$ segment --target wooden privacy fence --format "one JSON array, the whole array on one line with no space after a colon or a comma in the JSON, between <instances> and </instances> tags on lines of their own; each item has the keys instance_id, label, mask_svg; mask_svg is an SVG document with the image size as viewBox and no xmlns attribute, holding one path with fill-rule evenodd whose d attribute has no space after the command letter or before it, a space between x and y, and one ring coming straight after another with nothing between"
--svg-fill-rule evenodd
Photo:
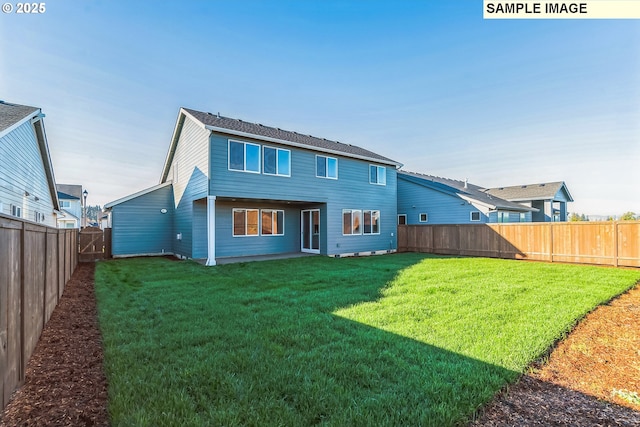
<instances>
[{"instance_id":1,"label":"wooden privacy fence","mask_svg":"<svg viewBox=\"0 0 640 427\"><path fill-rule=\"evenodd\" d=\"M78 261L77 230L52 228L0 215L0 386L2 409L6 405L11 394L24 380L26 363L33 352L43 329L62 295L65 286L76 267Z\"/></svg>"},{"instance_id":2,"label":"wooden privacy fence","mask_svg":"<svg viewBox=\"0 0 640 427\"><path fill-rule=\"evenodd\" d=\"M398 225L398 252L424 252L447 255L481 256L498 258L540 260L544 261L636 267L640 267L640 222L610 222L581 222L490 224L413 225Z\"/></svg>"}]
</instances>

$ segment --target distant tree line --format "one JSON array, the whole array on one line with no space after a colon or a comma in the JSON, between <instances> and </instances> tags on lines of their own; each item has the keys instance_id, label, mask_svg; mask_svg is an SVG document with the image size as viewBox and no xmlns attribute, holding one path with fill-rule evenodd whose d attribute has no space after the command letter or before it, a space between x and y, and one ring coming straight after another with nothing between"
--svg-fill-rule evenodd
<instances>
[{"instance_id":1,"label":"distant tree line","mask_svg":"<svg viewBox=\"0 0 640 427\"><path fill-rule=\"evenodd\" d=\"M102 210L101 206L97 205L93 206L88 206L86 207L87 211L86 213L88 221L91 222L98 222L100 215L101 217Z\"/></svg>"},{"instance_id":2,"label":"distant tree line","mask_svg":"<svg viewBox=\"0 0 640 427\"><path fill-rule=\"evenodd\" d=\"M617 220L624 221L635 221L640 220L640 214L637 214L631 211L628 211L621 215ZM585 214L571 213L569 216L569 221L573 222L582 221L589 221L589 217ZM606 221L614 221L617 219L613 216L608 216Z\"/></svg>"}]
</instances>

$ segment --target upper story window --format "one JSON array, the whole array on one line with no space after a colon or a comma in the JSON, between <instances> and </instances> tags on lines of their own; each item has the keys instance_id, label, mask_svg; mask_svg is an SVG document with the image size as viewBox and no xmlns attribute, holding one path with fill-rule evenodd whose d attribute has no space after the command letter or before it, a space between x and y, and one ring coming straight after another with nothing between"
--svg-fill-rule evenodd
<instances>
[{"instance_id":1,"label":"upper story window","mask_svg":"<svg viewBox=\"0 0 640 427\"><path fill-rule=\"evenodd\" d=\"M419 216L419 222L425 223L428 222L428 214L426 213L420 213Z\"/></svg>"},{"instance_id":2,"label":"upper story window","mask_svg":"<svg viewBox=\"0 0 640 427\"><path fill-rule=\"evenodd\" d=\"M472 222L476 222L480 221L481 217L480 216L480 212L478 211L472 211L470 214L470 219Z\"/></svg>"},{"instance_id":3,"label":"upper story window","mask_svg":"<svg viewBox=\"0 0 640 427\"><path fill-rule=\"evenodd\" d=\"M316 155L316 177L320 177L334 179L338 179L338 167L336 158L318 155Z\"/></svg>"},{"instance_id":4,"label":"upper story window","mask_svg":"<svg viewBox=\"0 0 640 427\"><path fill-rule=\"evenodd\" d=\"M61 208L70 208L70 201L62 200L60 202Z\"/></svg>"},{"instance_id":5,"label":"upper story window","mask_svg":"<svg viewBox=\"0 0 640 427\"><path fill-rule=\"evenodd\" d=\"M386 167L382 166L370 165L369 169L370 177L370 183L380 185L386 185Z\"/></svg>"},{"instance_id":6,"label":"upper story window","mask_svg":"<svg viewBox=\"0 0 640 427\"><path fill-rule=\"evenodd\" d=\"M229 140L228 156L229 158L229 170L241 171L255 173L260 173L260 145L251 143Z\"/></svg>"},{"instance_id":7,"label":"upper story window","mask_svg":"<svg viewBox=\"0 0 640 427\"><path fill-rule=\"evenodd\" d=\"M290 159L291 155L290 150L283 149L265 146L263 146L263 173L268 175L291 176L291 161Z\"/></svg>"}]
</instances>

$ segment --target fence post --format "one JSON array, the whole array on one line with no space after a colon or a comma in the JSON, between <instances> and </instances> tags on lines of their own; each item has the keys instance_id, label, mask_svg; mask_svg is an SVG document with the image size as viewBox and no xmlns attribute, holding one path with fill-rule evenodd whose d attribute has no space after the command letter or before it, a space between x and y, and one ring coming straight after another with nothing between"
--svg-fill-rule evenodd
<instances>
[{"instance_id":1,"label":"fence post","mask_svg":"<svg viewBox=\"0 0 640 427\"><path fill-rule=\"evenodd\" d=\"M42 319L42 330L44 330L47 321L46 317L47 309L47 298L48 278L47 263L49 247L48 242L48 232L46 228L44 230L44 264L43 291L42 314L43 312Z\"/></svg>"},{"instance_id":2,"label":"fence post","mask_svg":"<svg viewBox=\"0 0 640 427\"><path fill-rule=\"evenodd\" d=\"M618 233L618 221L614 221L613 223L614 227L613 231L614 233L613 240L613 265L616 267L620 266L619 265L618 254L619 254L618 247L618 242L619 238Z\"/></svg>"},{"instance_id":3,"label":"fence post","mask_svg":"<svg viewBox=\"0 0 640 427\"><path fill-rule=\"evenodd\" d=\"M21 222L20 235L20 289L19 293L20 297L20 341L19 348L20 354L19 359L18 386L24 381L25 367L24 355L25 347L25 277L25 249L26 239L25 222Z\"/></svg>"},{"instance_id":4,"label":"fence post","mask_svg":"<svg viewBox=\"0 0 640 427\"><path fill-rule=\"evenodd\" d=\"M549 231L549 243L548 250L549 262L553 262L553 233L552 222L548 223Z\"/></svg>"}]
</instances>

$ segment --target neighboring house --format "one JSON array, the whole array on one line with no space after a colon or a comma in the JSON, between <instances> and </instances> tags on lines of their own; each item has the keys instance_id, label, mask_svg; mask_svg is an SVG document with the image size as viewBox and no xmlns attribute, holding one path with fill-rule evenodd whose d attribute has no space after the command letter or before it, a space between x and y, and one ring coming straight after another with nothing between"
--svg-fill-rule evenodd
<instances>
[{"instance_id":1,"label":"neighboring house","mask_svg":"<svg viewBox=\"0 0 640 427\"><path fill-rule=\"evenodd\" d=\"M110 212L101 211L99 218L99 227L104 230L106 228L111 228L111 219Z\"/></svg>"},{"instance_id":2,"label":"neighboring house","mask_svg":"<svg viewBox=\"0 0 640 427\"><path fill-rule=\"evenodd\" d=\"M397 189L396 170L402 164L378 154L352 145L193 110L182 108L179 113L159 185L105 205L105 209L111 212L112 227L112 250L114 256L169 253L188 258L206 259L208 265L215 265L218 258L300 252L306 252L333 256L394 252L396 248Z\"/></svg>"},{"instance_id":3,"label":"neighboring house","mask_svg":"<svg viewBox=\"0 0 640 427\"><path fill-rule=\"evenodd\" d=\"M7 103L0 100L0 213L55 227L59 208L54 175L43 121L44 115L39 108Z\"/></svg>"},{"instance_id":4,"label":"neighboring house","mask_svg":"<svg viewBox=\"0 0 640 427\"><path fill-rule=\"evenodd\" d=\"M81 228L82 224L82 185L57 184L57 192L62 214L58 217L57 224L58 228Z\"/></svg>"},{"instance_id":5,"label":"neighboring house","mask_svg":"<svg viewBox=\"0 0 640 427\"><path fill-rule=\"evenodd\" d=\"M537 222L550 222L567 221L567 203L574 201L568 190L567 185L563 182L550 182L548 183L540 183L487 189L486 193L492 196L529 206L538 210L532 214L532 221Z\"/></svg>"},{"instance_id":6,"label":"neighboring house","mask_svg":"<svg viewBox=\"0 0 640 427\"><path fill-rule=\"evenodd\" d=\"M517 203L512 202L487 194L484 188L462 181L403 171L398 171L397 175L398 189L397 193L398 201L398 224L453 224L476 223L520 222L530 222L537 209Z\"/></svg>"}]
</instances>

